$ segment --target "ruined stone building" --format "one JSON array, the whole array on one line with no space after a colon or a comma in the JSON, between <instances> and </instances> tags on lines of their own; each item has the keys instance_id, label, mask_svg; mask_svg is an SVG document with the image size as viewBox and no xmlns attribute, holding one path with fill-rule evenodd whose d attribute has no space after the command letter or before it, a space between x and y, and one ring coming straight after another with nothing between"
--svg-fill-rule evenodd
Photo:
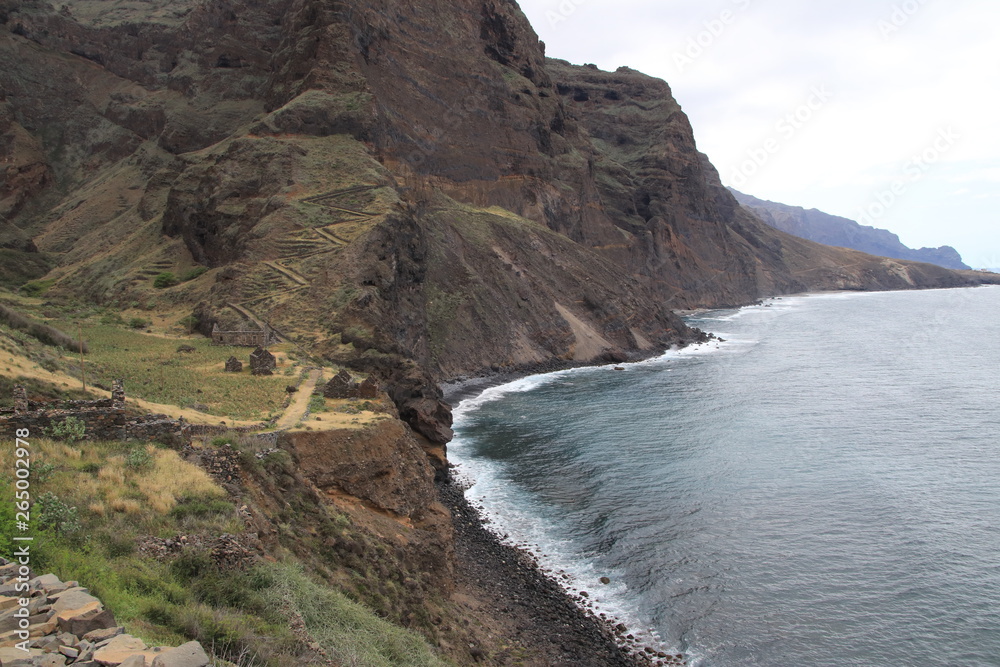
<instances>
[{"instance_id":1,"label":"ruined stone building","mask_svg":"<svg viewBox=\"0 0 1000 667\"><path fill-rule=\"evenodd\" d=\"M278 337L271 328L266 325L261 329L248 329L229 331L222 330L215 323L212 333L213 344L246 347L261 347L265 348L272 344L279 342Z\"/></svg>"}]
</instances>

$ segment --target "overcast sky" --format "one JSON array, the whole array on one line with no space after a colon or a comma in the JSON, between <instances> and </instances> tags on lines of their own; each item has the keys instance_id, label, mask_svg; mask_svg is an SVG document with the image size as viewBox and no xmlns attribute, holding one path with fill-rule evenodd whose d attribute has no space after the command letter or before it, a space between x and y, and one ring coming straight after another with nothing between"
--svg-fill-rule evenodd
<instances>
[{"instance_id":1,"label":"overcast sky","mask_svg":"<svg viewBox=\"0 0 1000 667\"><path fill-rule=\"evenodd\" d=\"M973 267L1000 267L1000 5L997 0L844 0L811 2L772 0L518 0L552 56L612 71L623 64L666 80L692 122L699 148L710 156L726 184L761 198L821 210L894 231L910 247L953 245Z\"/></svg>"}]
</instances>

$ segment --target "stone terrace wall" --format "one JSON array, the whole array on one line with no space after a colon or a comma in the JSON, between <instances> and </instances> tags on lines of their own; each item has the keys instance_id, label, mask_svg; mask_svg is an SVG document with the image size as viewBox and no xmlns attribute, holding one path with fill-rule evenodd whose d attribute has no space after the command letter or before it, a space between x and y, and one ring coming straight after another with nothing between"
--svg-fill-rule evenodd
<instances>
[{"instance_id":1,"label":"stone terrace wall","mask_svg":"<svg viewBox=\"0 0 1000 667\"><path fill-rule=\"evenodd\" d=\"M85 440L102 440L158 442L178 449L190 444L193 436L225 435L231 433L242 435L251 434L274 425L267 423L236 427L221 425L190 424L182 419L174 420L164 415L148 415L136 418L129 418L125 409L125 394L120 382L116 381L112 399L102 399L91 401L60 401L48 403L28 401L23 387L15 386L15 408L0 410L0 432L12 433L14 429L27 428L34 434L50 433L54 425L63 423L66 419L72 417L85 423Z\"/></svg>"},{"instance_id":2,"label":"stone terrace wall","mask_svg":"<svg viewBox=\"0 0 1000 667\"><path fill-rule=\"evenodd\" d=\"M71 410L36 410L24 413L8 413L0 417L0 424L16 429L27 428L34 434L48 433L53 426L61 423L70 417L83 421L86 428L86 439L95 440L124 440L128 421L124 410L107 409Z\"/></svg>"},{"instance_id":3,"label":"stone terrace wall","mask_svg":"<svg viewBox=\"0 0 1000 667\"><path fill-rule=\"evenodd\" d=\"M163 415L150 415L130 419L126 413L123 383L119 379L113 383L112 398L87 401L59 401L48 403L29 401L24 386L14 386L15 409L0 411L0 429L8 433L15 429L26 428L35 434L49 433L54 426L71 417L85 424L85 440L139 440L160 442L169 446L180 447L190 442L191 434L183 421L172 420Z\"/></svg>"}]
</instances>

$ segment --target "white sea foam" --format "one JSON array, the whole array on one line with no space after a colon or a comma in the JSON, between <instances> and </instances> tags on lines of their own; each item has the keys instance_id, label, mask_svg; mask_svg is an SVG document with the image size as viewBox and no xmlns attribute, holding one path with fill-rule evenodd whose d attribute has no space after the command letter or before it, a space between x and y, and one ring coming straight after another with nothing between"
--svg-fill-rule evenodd
<instances>
[{"instance_id":1,"label":"white sea foam","mask_svg":"<svg viewBox=\"0 0 1000 667\"><path fill-rule=\"evenodd\" d=\"M595 614L625 625L640 644L672 654L678 652L677 648L666 644L639 612L620 572L599 569L593 561L581 555L581 549L570 536L571 531L507 477L502 463L469 455L470 443L461 435L461 427L482 407L512 394L525 393L556 382L572 384L573 378L623 367L625 372L652 365L664 365L688 359L717 353L721 350L748 344L744 341L711 341L670 350L662 355L638 362L571 369L527 377L486 389L477 396L463 400L454 410L456 437L449 445L449 458L456 467L452 473L457 482L466 487L466 498L478 510L490 529L506 543L531 553L542 571L547 573L571 595L578 596L581 591L589 593L582 605ZM602 576L611 579L611 584L601 584Z\"/></svg>"},{"instance_id":2,"label":"white sea foam","mask_svg":"<svg viewBox=\"0 0 1000 667\"><path fill-rule=\"evenodd\" d=\"M469 486L465 494L470 503L479 510L489 529L500 537L507 544L521 549L531 554L542 571L546 573L568 593L575 596L586 590L588 596L581 605L596 615L604 614L605 618L625 624L641 645L649 645L659 651L677 652L663 642L655 630L645 628L640 616L631 599L621 572L598 569L594 562L581 556L579 547L569 535L570 531L526 493L505 476L502 464L484 459L467 457L464 441L459 437L449 445L450 456L457 467L454 473L459 482ZM601 577L608 577L612 582L607 585L601 583ZM521 384L517 390L525 391Z\"/></svg>"}]
</instances>

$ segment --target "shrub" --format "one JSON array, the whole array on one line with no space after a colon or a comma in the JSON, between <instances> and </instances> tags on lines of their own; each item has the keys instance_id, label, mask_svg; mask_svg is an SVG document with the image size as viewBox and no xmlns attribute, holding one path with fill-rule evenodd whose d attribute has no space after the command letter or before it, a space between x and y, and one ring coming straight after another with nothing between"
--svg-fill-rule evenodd
<instances>
[{"instance_id":1,"label":"shrub","mask_svg":"<svg viewBox=\"0 0 1000 667\"><path fill-rule=\"evenodd\" d=\"M71 443L84 439L86 435L86 425L84 421L72 416L68 416L61 422L53 423L49 429L46 429L48 435L55 439L61 439Z\"/></svg>"},{"instance_id":2,"label":"shrub","mask_svg":"<svg viewBox=\"0 0 1000 667\"><path fill-rule=\"evenodd\" d=\"M34 466L32 475L36 483L44 483L50 479L56 468L55 464L48 462L44 462Z\"/></svg>"},{"instance_id":3,"label":"shrub","mask_svg":"<svg viewBox=\"0 0 1000 667\"><path fill-rule=\"evenodd\" d=\"M65 535L77 532L82 528L76 507L70 507L51 492L47 492L38 498L34 506L34 511L40 528L44 530L52 530L58 535Z\"/></svg>"},{"instance_id":4,"label":"shrub","mask_svg":"<svg viewBox=\"0 0 1000 667\"><path fill-rule=\"evenodd\" d=\"M153 457L146 447L142 446L131 450L126 457L125 466L132 470L144 470L150 468L153 462Z\"/></svg>"},{"instance_id":5,"label":"shrub","mask_svg":"<svg viewBox=\"0 0 1000 667\"><path fill-rule=\"evenodd\" d=\"M177 285L179 282L176 276L172 273L168 272L158 274L154 279L153 284L154 288L161 289L168 288Z\"/></svg>"},{"instance_id":6,"label":"shrub","mask_svg":"<svg viewBox=\"0 0 1000 667\"><path fill-rule=\"evenodd\" d=\"M142 329L146 327L148 323L144 318L135 317L129 320L129 327L136 329Z\"/></svg>"}]
</instances>

